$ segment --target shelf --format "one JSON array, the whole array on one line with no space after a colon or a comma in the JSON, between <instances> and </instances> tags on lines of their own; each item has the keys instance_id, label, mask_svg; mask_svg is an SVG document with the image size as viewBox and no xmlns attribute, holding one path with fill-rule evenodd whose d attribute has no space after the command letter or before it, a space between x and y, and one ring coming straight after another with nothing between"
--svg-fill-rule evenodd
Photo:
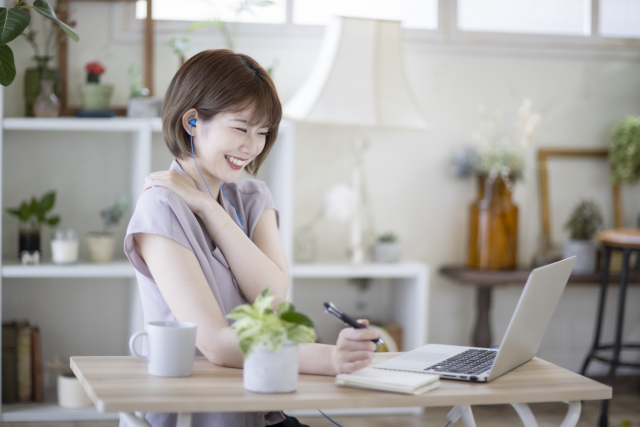
<instances>
[{"instance_id":1,"label":"shelf","mask_svg":"<svg viewBox=\"0 0 640 427\"><path fill-rule=\"evenodd\" d=\"M149 127L153 131L162 131L162 124L160 118L132 118L124 117L102 118L87 118L60 117L56 118L5 118L3 121L3 129L10 130L47 131L107 131L111 132L136 131Z\"/></svg>"},{"instance_id":2,"label":"shelf","mask_svg":"<svg viewBox=\"0 0 640 427\"><path fill-rule=\"evenodd\" d=\"M292 266L290 270L292 278L413 278L421 274L426 274L427 270L424 264L416 262L401 262L399 263L376 263L354 264L297 264Z\"/></svg>"},{"instance_id":3,"label":"shelf","mask_svg":"<svg viewBox=\"0 0 640 427\"><path fill-rule=\"evenodd\" d=\"M69 409L63 408L55 403L18 403L14 404L2 404L2 422L30 422L53 421L70 421L93 420L118 420L120 416L116 413L99 413L94 407L83 409Z\"/></svg>"},{"instance_id":4,"label":"shelf","mask_svg":"<svg viewBox=\"0 0 640 427\"><path fill-rule=\"evenodd\" d=\"M21 265L17 261L9 260L4 260L2 267L2 277L5 278L107 278L135 278L135 270L128 260L116 261L106 264L99 264L81 263L73 265L57 265L50 263L44 263L37 265Z\"/></svg>"}]
</instances>

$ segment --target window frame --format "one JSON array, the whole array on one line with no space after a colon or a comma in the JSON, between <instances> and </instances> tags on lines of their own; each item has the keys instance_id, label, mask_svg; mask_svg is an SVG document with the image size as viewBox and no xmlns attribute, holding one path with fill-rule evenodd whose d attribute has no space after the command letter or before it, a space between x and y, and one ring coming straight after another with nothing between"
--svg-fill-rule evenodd
<instances>
[{"instance_id":1,"label":"window frame","mask_svg":"<svg viewBox=\"0 0 640 427\"><path fill-rule=\"evenodd\" d=\"M438 0L438 29L403 29L405 38L408 42L432 44L439 46L457 48L503 48L529 50L590 52L639 56L640 38L607 37L599 35L599 12L600 0L591 0L591 26L592 30L590 35L562 35L472 31L462 30L457 27L457 14L458 0ZM254 37L275 39L296 38L321 39L324 32L324 26L293 24L293 0L286 0L286 23L280 24L248 23L238 23L237 36L250 38ZM135 2L117 2L113 4L112 35L114 40L124 42L138 41L142 39L144 21L135 19ZM170 38L187 33L190 23L187 21L162 21L154 21L154 33L158 42L167 42ZM211 41L212 37L216 38L220 36L216 29L201 28L197 33L190 33L189 37L198 42Z\"/></svg>"}]
</instances>

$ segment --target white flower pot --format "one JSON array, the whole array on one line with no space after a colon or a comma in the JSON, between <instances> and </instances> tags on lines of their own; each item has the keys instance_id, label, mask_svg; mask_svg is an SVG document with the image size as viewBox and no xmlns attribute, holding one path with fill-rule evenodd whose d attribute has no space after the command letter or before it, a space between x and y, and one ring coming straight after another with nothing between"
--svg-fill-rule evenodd
<instances>
[{"instance_id":1,"label":"white flower pot","mask_svg":"<svg viewBox=\"0 0 640 427\"><path fill-rule=\"evenodd\" d=\"M52 262L56 264L72 264L77 262L78 258L78 252L79 242L76 240L60 240L56 239L51 241Z\"/></svg>"},{"instance_id":2,"label":"white flower pot","mask_svg":"<svg viewBox=\"0 0 640 427\"><path fill-rule=\"evenodd\" d=\"M160 117L162 106L162 99L150 97L138 97L136 98L130 98L128 102L127 111L127 116L134 118L147 118Z\"/></svg>"},{"instance_id":3,"label":"white flower pot","mask_svg":"<svg viewBox=\"0 0 640 427\"><path fill-rule=\"evenodd\" d=\"M115 235L112 233L107 234L97 233L88 233L86 237L86 241L88 248L89 260L94 263L107 263L113 260L115 245Z\"/></svg>"},{"instance_id":4,"label":"white flower pot","mask_svg":"<svg viewBox=\"0 0 640 427\"><path fill-rule=\"evenodd\" d=\"M577 256L576 262L573 269L573 272L579 274L591 274L595 273L596 267L596 257L597 243L593 240L573 240L569 239L564 242L563 251L563 258L569 258L567 257Z\"/></svg>"},{"instance_id":5,"label":"white flower pot","mask_svg":"<svg viewBox=\"0 0 640 427\"><path fill-rule=\"evenodd\" d=\"M243 380L244 388L249 391L261 393L287 393L295 391L297 387L299 365L298 344L291 342L286 342L281 348L273 352L265 345L261 346L247 357L244 362Z\"/></svg>"},{"instance_id":6,"label":"white flower pot","mask_svg":"<svg viewBox=\"0 0 640 427\"><path fill-rule=\"evenodd\" d=\"M70 376L58 375L57 386L58 402L61 407L73 409L84 408L92 406L92 402L88 395L87 395L79 381L75 376Z\"/></svg>"},{"instance_id":7,"label":"white flower pot","mask_svg":"<svg viewBox=\"0 0 640 427\"><path fill-rule=\"evenodd\" d=\"M374 245L373 250L373 258L374 262L384 262L388 263L393 262L397 262L400 257L400 247L399 243L395 242L379 242Z\"/></svg>"}]
</instances>

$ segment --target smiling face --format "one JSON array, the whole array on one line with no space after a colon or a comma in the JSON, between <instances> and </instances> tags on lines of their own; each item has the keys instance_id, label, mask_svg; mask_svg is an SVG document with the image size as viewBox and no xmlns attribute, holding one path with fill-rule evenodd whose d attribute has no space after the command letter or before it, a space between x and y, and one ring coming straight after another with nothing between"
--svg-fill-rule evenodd
<instances>
[{"instance_id":1,"label":"smiling face","mask_svg":"<svg viewBox=\"0 0 640 427\"><path fill-rule=\"evenodd\" d=\"M242 170L263 151L269 130L263 123L252 124L253 108L248 108L238 112L222 112L215 115L212 120L202 124L198 119L194 131L194 146L199 168L208 180L212 178L223 182L230 183L236 181L240 176Z\"/></svg>"}]
</instances>

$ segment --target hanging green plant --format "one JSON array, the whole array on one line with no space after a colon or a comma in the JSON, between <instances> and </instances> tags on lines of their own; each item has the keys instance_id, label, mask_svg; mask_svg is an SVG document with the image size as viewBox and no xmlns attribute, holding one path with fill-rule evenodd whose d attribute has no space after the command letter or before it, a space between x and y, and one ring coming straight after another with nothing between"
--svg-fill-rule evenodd
<instances>
[{"instance_id":1,"label":"hanging green plant","mask_svg":"<svg viewBox=\"0 0 640 427\"><path fill-rule=\"evenodd\" d=\"M16 74L16 70L13 52L7 44L14 40L22 34L28 26L31 21L31 16L27 9L33 9L41 15L53 21L60 26L63 31L73 40L79 42L79 36L66 24L58 19L52 7L45 0L35 0L31 6L21 0L17 0L14 6L11 8L0 7L0 83L4 86L9 86L15 78Z\"/></svg>"},{"instance_id":2,"label":"hanging green plant","mask_svg":"<svg viewBox=\"0 0 640 427\"><path fill-rule=\"evenodd\" d=\"M609 159L612 165L612 181L615 183L623 183L632 184L636 182L640 179L640 116L628 116L625 120L617 124L613 130L611 136L611 143L609 155Z\"/></svg>"}]
</instances>

